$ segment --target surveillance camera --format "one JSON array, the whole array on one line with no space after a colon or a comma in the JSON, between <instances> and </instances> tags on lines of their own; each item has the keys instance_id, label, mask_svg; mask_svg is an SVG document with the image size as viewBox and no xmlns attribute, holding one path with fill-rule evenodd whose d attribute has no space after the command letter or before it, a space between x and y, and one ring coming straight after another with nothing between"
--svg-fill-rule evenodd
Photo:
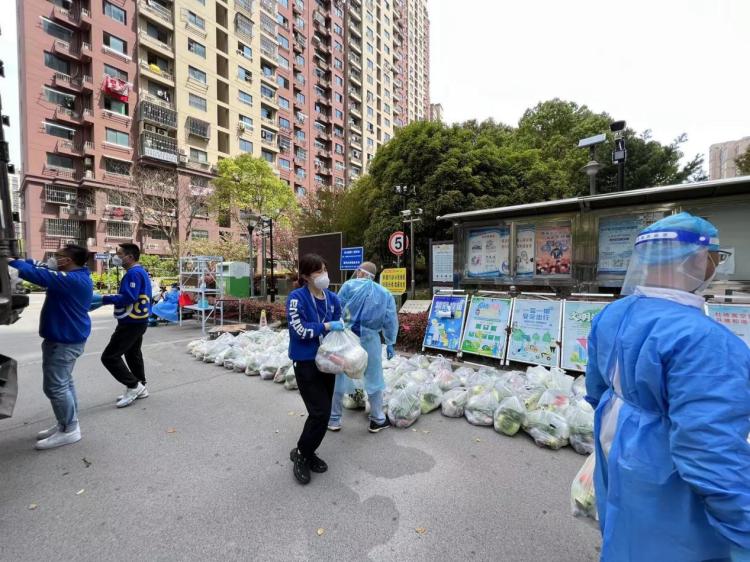
<instances>
[{"instance_id":1,"label":"surveillance camera","mask_svg":"<svg viewBox=\"0 0 750 562\"><path fill-rule=\"evenodd\" d=\"M418 207L415 211L416 216L417 215L421 215L423 213L423 209L419 208Z\"/></svg>"},{"instance_id":2,"label":"surveillance camera","mask_svg":"<svg viewBox=\"0 0 750 562\"><path fill-rule=\"evenodd\" d=\"M615 121L610 124L610 128L611 132L616 132L624 130L626 126L626 121L622 120L618 121Z\"/></svg>"},{"instance_id":3,"label":"surveillance camera","mask_svg":"<svg viewBox=\"0 0 750 562\"><path fill-rule=\"evenodd\" d=\"M407 217L411 215L411 211L409 210L404 210L400 211L400 213L403 217Z\"/></svg>"}]
</instances>

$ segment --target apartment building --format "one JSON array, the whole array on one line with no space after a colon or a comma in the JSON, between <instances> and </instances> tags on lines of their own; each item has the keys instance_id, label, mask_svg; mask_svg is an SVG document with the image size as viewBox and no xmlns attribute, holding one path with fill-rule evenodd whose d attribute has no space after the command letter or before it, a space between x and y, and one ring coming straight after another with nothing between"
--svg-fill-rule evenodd
<instances>
[{"instance_id":1,"label":"apartment building","mask_svg":"<svg viewBox=\"0 0 750 562\"><path fill-rule=\"evenodd\" d=\"M14 228L16 237L22 241L24 236L22 219L23 215L23 203L21 195L21 173L14 173L12 174L8 174L11 197L11 210L15 218L17 216L19 220L14 220Z\"/></svg>"},{"instance_id":2,"label":"apartment building","mask_svg":"<svg viewBox=\"0 0 750 562\"><path fill-rule=\"evenodd\" d=\"M71 240L89 247L92 252L107 252L123 241L137 240L147 253L168 254L170 241L159 221L135 212L132 175L142 169L159 169L175 186L165 191L174 198L173 225L180 240L213 238L243 229L228 216L210 217L200 201L209 191L218 160L245 152L266 159L299 196L322 187L345 187L364 174L378 147L392 138L395 128L412 120L430 118L417 100L427 94L428 79L426 45L427 29L417 33L409 44L410 25L427 25L425 0L231 0L18 0L23 177L27 251L38 258ZM185 217L184 200L191 200L189 217Z\"/></svg>"},{"instance_id":3,"label":"apartment building","mask_svg":"<svg viewBox=\"0 0 750 562\"><path fill-rule=\"evenodd\" d=\"M710 179L720 179L736 177L740 174L736 164L736 159L741 156L750 149L750 136L738 140L728 141L711 145L709 151L709 173Z\"/></svg>"},{"instance_id":4,"label":"apartment building","mask_svg":"<svg viewBox=\"0 0 750 562\"><path fill-rule=\"evenodd\" d=\"M402 0L399 9L403 23L403 39L398 59L400 64L402 87L404 102L402 109L405 123L421 120L429 120L431 117L429 91L429 20L427 6L427 0Z\"/></svg>"}]
</instances>

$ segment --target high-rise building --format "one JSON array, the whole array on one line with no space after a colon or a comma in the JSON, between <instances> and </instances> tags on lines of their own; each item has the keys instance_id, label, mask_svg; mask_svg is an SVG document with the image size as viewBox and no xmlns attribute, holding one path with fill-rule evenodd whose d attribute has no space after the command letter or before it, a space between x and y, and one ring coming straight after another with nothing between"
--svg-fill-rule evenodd
<instances>
[{"instance_id":1,"label":"high-rise building","mask_svg":"<svg viewBox=\"0 0 750 562\"><path fill-rule=\"evenodd\" d=\"M443 122L443 109L442 104L438 103L430 104L430 120L432 121Z\"/></svg>"},{"instance_id":2,"label":"high-rise building","mask_svg":"<svg viewBox=\"0 0 750 562\"><path fill-rule=\"evenodd\" d=\"M736 177L740 174L736 164L736 159L744 154L750 149L750 136L737 140L724 142L711 145L709 151L709 173L710 179L720 179Z\"/></svg>"},{"instance_id":3,"label":"high-rise building","mask_svg":"<svg viewBox=\"0 0 750 562\"><path fill-rule=\"evenodd\" d=\"M20 173L8 174L11 196L11 210L15 218L17 216L19 220L14 220L14 225L16 238L23 242L24 233L22 216L23 218L23 209L21 193L21 177Z\"/></svg>"},{"instance_id":4,"label":"high-rise building","mask_svg":"<svg viewBox=\"0 0 750 562\"><path fill-rule=\"evenodd\" d=\"M299 196L322 187L345 187L365 172L378 147L392 138L395 128L414 120L429 118L428 24L425 0L18 0L23 179L27 251L38 258L70 240L87 245L91 251L106 252L122 242L136 240L147 253L166 254L175 235L177 240L213 238L243 229L229 215L210 218L203 202L220 159L246 152L266 159ZM134 187L133 176L152 169L165 186ZM155 203L160 197L175 202L172 212Z\"/></svg>"}]
</instances>

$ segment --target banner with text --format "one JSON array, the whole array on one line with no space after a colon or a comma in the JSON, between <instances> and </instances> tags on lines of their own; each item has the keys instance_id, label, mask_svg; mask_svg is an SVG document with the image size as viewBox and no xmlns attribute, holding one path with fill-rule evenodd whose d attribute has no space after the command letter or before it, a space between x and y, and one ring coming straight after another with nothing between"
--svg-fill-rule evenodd
<instances>
[{"instance_id":1,"label":"banner with text","mask_svg":"<svg viewBox=\"0 0 750 562\"><path fill-rule=\"evenodd\" d=\"M515 299L512 314L511 329L511 336L509 341L507 359L520 362L550 366L557 366L559 355L558 341L559 339L562 302L556 301Z\"/></svg>"},{"instance_id":2,"label":"banner with text","mask_svg":"<svg viewBox=\"0 0 750 562\"><path fill-rule=\"evenodd\" d=\"M707 311L709 316L727 328L750 346L750 305L732 304L712 304L707 304Z\"/></svg>"},{"instance_id":3,"label":"banner with text","mask_svg":"<svg viewBox=\"0 0 750 562\"><path fill-rule=\"evenodd\" d=\"M507 331L512 303L511 298L505 298L473 296L470 304L461 344L461 352L499 359L503 359L505 351L507 338Z\"/></svg>"},{"instance_id":4,"label":"banner with text","mask_svg":"<svg viewBox=\"0 0 750 562\"><path fill-rule=\"evenodd\" d=\"M407 272L406 268L392 268L382 270L380 278L380 284L395 295L401 295L406 292L407 286L407 279L406 281Z\"/></svg>"}]
</instances>

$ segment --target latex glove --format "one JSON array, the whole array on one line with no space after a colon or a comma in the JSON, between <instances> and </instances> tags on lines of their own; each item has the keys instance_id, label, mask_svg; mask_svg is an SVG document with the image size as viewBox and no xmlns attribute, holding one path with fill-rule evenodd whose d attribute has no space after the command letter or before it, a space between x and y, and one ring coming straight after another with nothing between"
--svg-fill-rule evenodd
<instances>
[{"instance_id":1,"label":"latex glove","mask_svg":"<svg viewBox=\"0 0 750 562\"><path fill-rule=\"evenodd\" d=\"M334 331L342 331L345 329L344 324L342 321L332 321L328 323L328 330L333 332Z\"/></svg>"},{"instance_id":2,"label":"latex glove","mask_svg":"<svg viewBox=\"0 0 750 562\"><path fill-rule=\"evenodd\" d=\"M392 359L395 355L395 352L393 344L388 344L386 348L386 355L388 360Z\"/></svg>"},{"instance_id":3,"label":"latex glove","mask_svg":"<svg viewBox=\"0 0 750 562\"><path fill-rule=\"evenodd\" d=\"M103 305L103 298L102 294L94 293L92 299L91 305L89 309L89 311L93 311L97 309Z\"/></svg>"},{"instance_id":4,"label":"latex glove","mask_svg":"<svg viewBox=\"0 0 750 562\"><path fill-rule=\"evenodd\" d=\"M731 558L732 562L750 562L750 550L743 549L739 549L735 547L731 552Z\"/></svg>"}]
</instances>

